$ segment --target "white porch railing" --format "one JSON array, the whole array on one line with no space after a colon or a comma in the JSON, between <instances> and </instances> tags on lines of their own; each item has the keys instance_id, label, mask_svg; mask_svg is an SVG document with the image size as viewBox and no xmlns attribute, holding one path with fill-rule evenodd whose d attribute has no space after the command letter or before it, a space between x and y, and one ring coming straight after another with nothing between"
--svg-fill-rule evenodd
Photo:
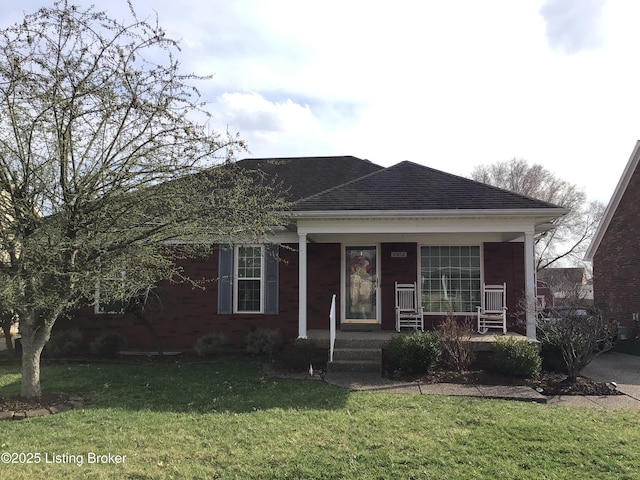
<instances>
[{"instance_id":1,"label":"white porch railing","mask_svg":"<svg viewBox=\"0 0 640 480\"><path fill-rule=\"evenodd\" d=\"M329 363L333 363L333 358L334 346L336 335L336 315L335 306L336 294L333 294L331 304L329 316L330 320L330 335L329 358Z\"/></svg>"}]
</instances>

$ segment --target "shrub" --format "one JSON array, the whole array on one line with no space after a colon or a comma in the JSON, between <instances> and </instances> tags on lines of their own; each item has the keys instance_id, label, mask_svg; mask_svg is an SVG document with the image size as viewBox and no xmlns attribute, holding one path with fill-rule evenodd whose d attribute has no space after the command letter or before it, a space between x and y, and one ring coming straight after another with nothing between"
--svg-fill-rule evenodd
<instances>
[{"instance_id":1,"label":"shrub","mask_svg":"<svg viewBox=\"0 0 640 480\"><path fill-rule=\"evenodd\" d=\"M246 339L247 351L255 355L262 356L272 359L282 346L282 337L279 330L265 329L256 329L248 334Z\"/></svg>"},{"instance_id":2,"label":"shrub","mask_svg":"<svg viewBox=\"0 0 640 480\"><path fill-rule=\"evenodd\" d=\"M118 333L112 332L107 332L96 338L90 345L90 349L91 353L103 358L112 358L116 356L124 343L124 337Z\"/></svg>"},{"instance_id":3,"label":"shrub","mask_svg":"<svg viewBox=\"0 0 640 480\"><path fill-rule=\"evenodd\" d=\"M580 371L589 364L594 357L600 352L607 349L602 347L612 343L612 334L610 328L600 312L587 308L577 307L565 309L551 310L549 318L540 318L537 325L538 329L538 336L542 344L544 353L547 358L546 364L552 363L556 370L561 362L564 371L568 374L570 380L575 381Z\"/></svg>"},{"instance_id":4,"label":"shrub","mask_svg":"<svg viewBox=\"0 0 640 480\"><path fill-rule=\"evenodd\" d=\"M493 352L493 365L496 371L508 375L520 377L530 377L539 373L541 366L541 359L537 345L526 341L521 341L511 337L499 339L494 345Z\"/></svg>"},{"instance_id":5,"label":"shrub","mask_svg":"<svg viewBox=\"0 0 640 480\"><path fill-rule=\"evenodd\" d=\"M84 353L82 342L82 333L76 329L72 329L70 330L66 330L53 334L47 343L43 352L46 356L55 357L67 357L79 355Z\"/></svg>"},{"instance_id":6,"label":"shrub","mask_svg":"<svg viewBox=\"0 0 640 480\"><path fill-rule=\"evenodd\" d=\"M471 338L472 327L469 318L462 322L458 321L449 314L438 328L438 333L442 347L442 361L444 365L453 370L460 371L466 370L474 360L475 354L472 349Z\"/></svg>"},{"instance_id":7,"label":"shrub","mask_svg":"<svg viewBox=\"0 0 640 480\"><path fill-rule=\"evenodd\" d=\"M198 338L194 347L195 353L200 357L208 357L215 356L221 353L223 347L226 343L227 339L224 333L215 332Z\"/></svg>"},{"instance_id":8,"label":"shrub","mask_svg":"<svg viewBox=\"0 0 640 480\"><path fill-rule=\"evenodd\" d=\"M560 347L545 342L541 342L540 352L542 360L542 369L551 372L557 372L567 374L567 367L563 357L562 350Z\"/></svg>"},{"instance_id":9,"label":"shrub","mask_svg":"<svg viewBox=\"0 0 640 480\"><path fill-rule=\"evenodd\" d=\"M282 363L289 369L296 371L305 371L311 363L314 367L319 367L321 362L319 362L318 349L317 342L312 339L307 339L299 338L285 345L282 351L281 358ZM326 363L326 356L323 358ZM326 350L323 352L326 355Z\"/></svg>"},{"instance_id":10,"label":"shrub","mask_svg":"<svg viewBox=\"0 0 640 480\"><path fill-rule=\"evenodd\" d=\"M404 373L426 373L435 367L439 362L442 352L442 347L437 333L433 332L417 332L409 334L394 336L389 342L385 349L392 370L398 370Z\"/></svg>"},{"instance_id":11,"label":"shrub","mask_svg":"<svg viewBox=\"0 0 640 480\"><path fill-rule=\"evenodd\" d=\"M89 348L93 354L103 358L112 358L117 356L124 343L124 337L118 333L112 332L108 332L102 334L92 342Z\"/></svg>"}]
</instances>

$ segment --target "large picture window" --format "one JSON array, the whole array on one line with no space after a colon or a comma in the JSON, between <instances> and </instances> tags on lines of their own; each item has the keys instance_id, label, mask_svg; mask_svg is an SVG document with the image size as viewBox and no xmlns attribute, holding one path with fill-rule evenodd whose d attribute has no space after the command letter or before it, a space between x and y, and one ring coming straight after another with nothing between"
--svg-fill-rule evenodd
<instances>
[{"instance_id":1,"label":"large picture window","mask_svg":"<svg viewBox=\"0 0 640 480\"><path fill-rule=\"evenodd\" d=\"M245 312L262 313L263 286L263 261L264 255L262 246L236 246L235 259L235 308L236 312Z\"/></svg>"},{"instance_id":2,"label":"large picture window","mask_svg":"<svg viewBox=\"0 0 640 480\"><path fill-rule=\"evenodd\" d=\"M481 287L480 246L422 246L421 251L421 300L425 313L473 313L480 304Z\"/></svg>"}]
</instances>

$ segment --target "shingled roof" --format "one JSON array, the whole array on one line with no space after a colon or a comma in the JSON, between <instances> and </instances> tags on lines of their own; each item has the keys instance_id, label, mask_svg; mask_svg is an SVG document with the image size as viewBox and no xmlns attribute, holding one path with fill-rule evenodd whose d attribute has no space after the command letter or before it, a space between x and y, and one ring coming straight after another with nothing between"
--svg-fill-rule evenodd
<instances>
[{"instance_id":1,"label":"shingled roof","mask_svg":"<svg viewBox=\"0 0 640 480\"><path fill-rule=\"evenodd\" d=\"M384 168L369 161L350 156L332 156L328 157L303 157L248 159L237 162L238 166L252 170L261 171L281 184L289 201L294 202L346 183L353 180L384 169Z\"/></svg>"},{"instance_id":2,"label":"shingled roof","mask_svg":"<svg viewBox=\"0 0 640 480\"><path fill-rule=\"evenodd\" d=\"M536 209L545 208L560 208L555 205L434 169L407 161L404 161L391 167L380 169L361 177L299 200L293 207L293 211L321 211L368 210L372 211L471 210Z\"/></svg>"},{"instance_id":3,"label":"shingled roof","mask_svg":"<svg viewBox=\"0 0 640 480\"><path fill-rule=\"evenodd\" d=\"M293 210L301 212L330 211L407 211L468 210L496 210L561 208L555 205L411 162L404 161L387 168L353 156L333 156L329 157L304 157L245 159L236 164L241 167L262 172L268 177L281 184L287 199L293 203Z\"/></svg>"}]
</instances>

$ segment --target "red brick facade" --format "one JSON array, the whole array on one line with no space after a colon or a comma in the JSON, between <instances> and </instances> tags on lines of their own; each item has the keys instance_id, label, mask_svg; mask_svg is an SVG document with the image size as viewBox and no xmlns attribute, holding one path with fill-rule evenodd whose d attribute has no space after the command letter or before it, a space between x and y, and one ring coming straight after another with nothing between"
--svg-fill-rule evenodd
<instances>
[{"instance_id":1,"label":"red brick facade","mask_svg":"<svg viewBox=\"0 0 640 480\"><path fill-rule=\"evenodd\" d=\"M507 328L524 334L526 330L525 315L523 308L525 296L524 244L520 243L485 243L483 251L484 257L484 283L489 284L498 284L507 283Z\"/></svg>"},{"instance_id":2,"label":"red brick facade","mask_svg":"<svg viewBox=\"0 0 640 480\"><path fill-rule=\"evenodd\" d=\"M381 258L381 287L380 291L382 316L382 321L381 328L384 330L395 330L395 282L402 283L412 283L416 281L418 277L418 249L416 243L383 243L380 250ZM407 257L392 257L390 252L406 252Z\"/></svg>"},{"instance_id":3,"label":"red brick facade","mask_svg":"<svg viewBox=\"0 0 640 480\"><path fill-rule=\"evenodd\" d=\"M298 262L297 245L280 246L279 283L279 313L275 315L257 314L217 315L218 290L216 279L218 273L218 256L216 251L209 258L195 259L184 264L185 273L194 278L212 279L203 290L183 284L162 284L162 308L148 314L164 350L191 350L198 338L211 332L224 332L231 345L242 346L248 333L255 328L279 329L286 339L295 339L298 334ZM328 329L331 294L337 293L337 317L340 319L341 243L309 243L308 248L308 329ZM394 282L411 283L418 279L418 247L416 243L382 243L380 250L380 295L383 330L393 330L395 326ZM514 330L519 305L524 289L524 249L522 243L485 243L484 248L484 274L486 283L508 283L509 328ZM151 350L155 348L149 329L130 316L96 315L92 309L86 309L69 319L60 319L55 329L80 328L83 332L85 341L89 342L104 332L112 331L121 333L126 339L125 349L138 350ZM391 252L406 252L406 256L392 256Z\"/></svg>"},{"instance_id":4,"label":"red brick facade","mask_svg":"<svg viewBox=\"0 0 640 480\"><path fill-rule=\"evenodd\" d=\"M309 329L329 329L329 313L332 295L336 293L336 317L340 318L341 245L337 243L324 244L318 243L310 243L307 247L307 301L308 305L307 312L307 325ZM296 295L296 306L298 301L297 291L298 274L297 270L294 278ZM281 289L280 294L288 294Z\"/></svg>"},{"instance_id":5,"label":"red brick facade","mask_svg":"<svg viewBox=\"0 0 640 480\"><path fill-rule=\"evenodd\" d=\"M298 331L298 267L297 244L280 248L279 281L279 315L246 314L218 315L217 310L218 295L216 278L218 274L218 256L216 251L209 258L193 259L184 263L185 274L195 279L205 278L211 280L203 290L184 284L169 284L165 282L162 286L162 307L148 314L164 350L191 350L200 336L214 332L224 332L230 345L244 345L247 334L253 329L258 328L279 329L285 338L296 338ZM133 316L107 315L95 315L92 309L86 309L69 319L60 319L55 326L60 329L77 328L81 330L85 341L90 342L102 333L111 331L120 333L126 338L125 349L138 350L154 350L154 344L148 328L139 324Z\"/></svg>"},{"instance_id":6,"label":"red brick facade","mask_svg":"<svg viewBox=\"0 0 640 480\"><path fill-rule=\"evenodd\" d=\"M595 306L603 310L608 317L629 329L629 335L634 336L639 334L638 322L633 320L633 314L640 311L640 250L638 245L640 237L640 171L636 168L622 197L593 258L593 270L594 300Z\"/></svg>"}]
</instances>

